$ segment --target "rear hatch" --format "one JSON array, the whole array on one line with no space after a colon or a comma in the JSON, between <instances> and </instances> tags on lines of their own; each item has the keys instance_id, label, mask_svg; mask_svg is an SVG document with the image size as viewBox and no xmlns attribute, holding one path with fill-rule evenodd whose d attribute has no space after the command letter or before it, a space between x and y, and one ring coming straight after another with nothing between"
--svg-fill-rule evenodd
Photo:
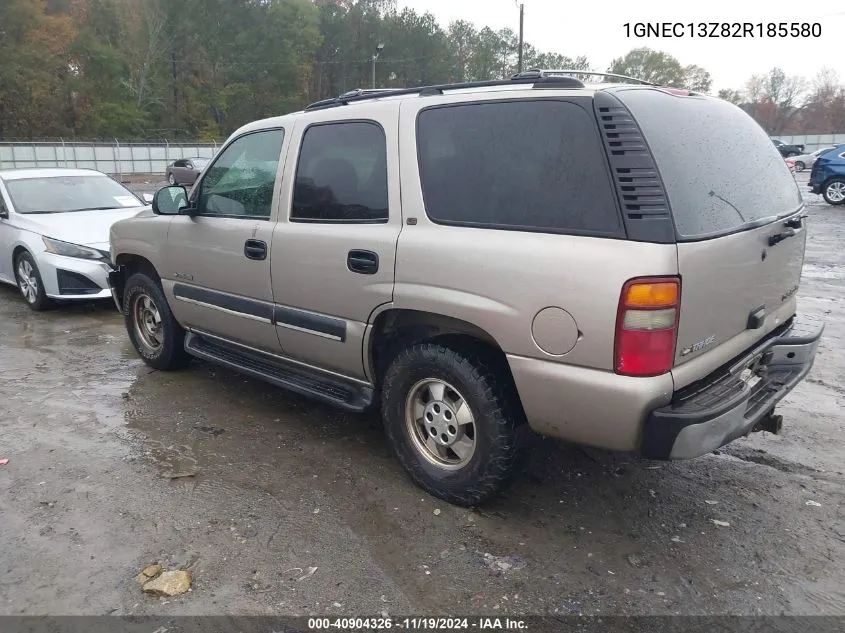
<instances>
[{"instance_id":1,"label":"rear hatch","mask_svg":"<svg viewBox=\"0 0 845 633\"><path fill-rule=\"evenodd\" d=\"M655 89L629 89L616 93L637 120L658 167L669 201L677 235L678 263L682 286L675 367L710 353L713 366L727 362L726 351L736 356L788 320L795 312L795 299L803 263L806 233L802 219L803 201L793 175L765 132L743 111L727 102L709 97L677 95Z\"/></svg>"}]
</instances>

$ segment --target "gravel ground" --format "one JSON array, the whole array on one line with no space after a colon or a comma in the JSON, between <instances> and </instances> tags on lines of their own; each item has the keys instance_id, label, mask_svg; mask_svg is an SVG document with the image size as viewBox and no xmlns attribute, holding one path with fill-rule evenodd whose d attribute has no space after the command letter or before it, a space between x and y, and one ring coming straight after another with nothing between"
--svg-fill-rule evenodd
<instances>
[{"instance_id":1,"label":"gravel ground","mask_svg":"<svg viewBox=\"0 0 845 633\"><path fill-rule=\"evenodd\" d=\"M845 497L843 469L845 290L845 208L833 208L808 193L810 237L800 298L800 310L825 317L829 324L814 371L779 408L785 419L784 435L755 434L709 456L681 463L660 463L542 441L533 453L528 473L502 498L480 510L457 509L428 496L412 485L392 458L376 417L346 415L201 362L177 373L155 372L141 363L129 345L121 318L109 304L74 305L43 314L30 313L12 289L0 289L0 457L10 459L0 473L0 614L408 614L845 614ZM175 599L143 596L134 575L154 561L194 571L193 591Z\"/></svg>"}]
</instances>

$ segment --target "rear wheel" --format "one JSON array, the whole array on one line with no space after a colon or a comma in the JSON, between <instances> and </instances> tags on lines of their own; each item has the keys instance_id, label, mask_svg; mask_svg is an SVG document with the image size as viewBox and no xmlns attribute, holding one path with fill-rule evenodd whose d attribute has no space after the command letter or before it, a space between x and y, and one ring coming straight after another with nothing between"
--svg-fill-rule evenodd
<instances>
[{"instance_id":1,"label":"rear wheel","mask_svg":"<svg viewBox=\"0 0 845 633\"><path fill-rule=\"evenodd\" d=\"M185 332L175 319L158 282L143 273L136 273L129 278L124 291L125 323L131 342L142 359L149 365L157 369L164 370L177 368L186 364L190 358L184 349Z\"/></svg>"},{"instance_id":2,"label":"rear wheel","mask_svg":"<svg viewBox=\"0 0 845 633\"><path fill-rule=\"evenodd\" d=\"M805 168L805 164L801 161L795 161L795 170L799 172L803 171Z\"/></svg>"},{"instance_id":3,"label":"rear wheel","mask_svg":"<svg viewBox=\"0 0 845 633\"><path fill-rule=\"evenodd\" d=\"M827 182L824 186L822 194L826 202L832 205L840 205L845 204L845 178L836 178Z\"/></svg>"},{"instance_id":4,"label":"rear wheel","mask_svg":"<svg viewBox=\"0 0 845 633\"><path fill-rule=\"evenodd\" d=\"M382 389L382 415L387 436L399 460L415 483L432 494L453 504L465 506L477 505L497 495L519 469L522 441L527 429L523 422L524 416L513 386L491 355L432 343L422 343L408 348L399 353L387 370Z\"/></svg>"},{"instance_id":5,"label":"rear wheel","mask_svg":"<svg viewBox=\"0 0 845 633\"><path fill-rule=\"evenodd\" d=\"M22 297L30 308L35 311L42 311L52 306L53 302L46 294L40 273L36 263L29 252L21 252L15 260L15 275L17 284Z\"/></svg>"}]
</instances>

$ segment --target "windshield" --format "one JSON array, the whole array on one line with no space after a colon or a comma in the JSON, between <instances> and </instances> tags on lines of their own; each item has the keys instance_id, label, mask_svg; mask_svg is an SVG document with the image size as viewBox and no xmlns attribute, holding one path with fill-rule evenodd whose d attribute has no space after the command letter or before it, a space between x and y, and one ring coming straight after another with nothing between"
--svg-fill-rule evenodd
<instances>
[{"instance_id":1,"label":"windshield","mask_svg":"<svg viewBox=\"0 0 845 633\"><path fill-rule=\"evenodd\" d=\"M46 177L6 180L6 186L16 212L22 214L59 213L92 210L108 210L144 206L134 194L119 183L104 175Z\"/></svg>"},{"instance_id":2,"label":"windshield","mask_svg":"<svg viewBox=\"0 0 845 633\"><path fill-rule=\"evenodd\" d=\"M802 205L801 195L796 182L785 162L762 128L740 108L721 100L705 97L677 97L655 89L630 89L617 93L639 124L655 159L668 195L679 238L683 240L705 239L764 224L795 211Z\"/></svg>"}]
</instances>

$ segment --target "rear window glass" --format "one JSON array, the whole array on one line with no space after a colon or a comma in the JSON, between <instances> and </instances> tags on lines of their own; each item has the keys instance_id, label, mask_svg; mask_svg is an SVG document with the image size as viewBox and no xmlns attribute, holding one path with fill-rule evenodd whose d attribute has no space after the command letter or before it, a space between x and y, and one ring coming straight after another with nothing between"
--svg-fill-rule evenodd
<instances>
[{"instance_id":1,"label":"rear window glass","mask_svg":"<svg viewBox=\"0 0 845 633\"><path fill-rule=\"evenodd\" d=\"M797 185L783 158L763 129L749 116L737 107L721 100L699 97L679 97L655 90L634 90L616 93L636 119L654 156L668 195L677 230L681 238L696 239L728 233L761 219L785 215L796 210L803 203Z\"/></svg>"},{"instance_id":2,"label":"rear window glass","mask_svg":"<svg viewBox=\"0 0 845 633\"><path fill-rule=\"evenodd\" d=\"M583 233L614 236L620 234L621 224L594 116L576 104L557 100L535 100L469 104L427 109L420 113L418 121L418 145L420 173L427 214L436 223L545 232Z\"/></svg>"}]
</instances>

